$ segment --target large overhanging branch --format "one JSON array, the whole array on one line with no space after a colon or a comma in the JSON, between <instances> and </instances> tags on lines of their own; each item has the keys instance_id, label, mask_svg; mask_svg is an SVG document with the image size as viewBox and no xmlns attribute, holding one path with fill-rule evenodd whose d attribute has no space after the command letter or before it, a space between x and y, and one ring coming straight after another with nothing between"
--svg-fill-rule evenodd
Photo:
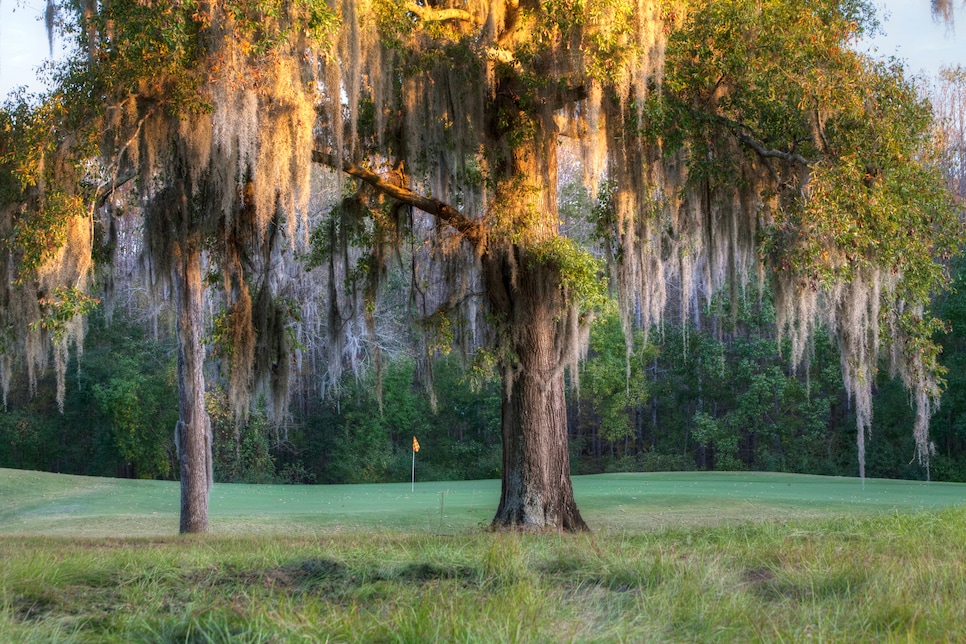
<instances>
[{"instance_id":1,"label":"large overhanging branch","mask_svg":"<svg viewBox=\"0 0 966 644\"><path fill-rule=\"evenodd\" d=\"M347 162L341 162L333 155L316 150L312 154L313 161L344 172L359 179L380 192L396 200L409 205L436 217L459 232L462 236L478 250L482 250L484 239L483 229L480 223L467 217L456 208L446 202L419 194L409 188L390 181L369 169Z\"/></svg>"}]
</instances>

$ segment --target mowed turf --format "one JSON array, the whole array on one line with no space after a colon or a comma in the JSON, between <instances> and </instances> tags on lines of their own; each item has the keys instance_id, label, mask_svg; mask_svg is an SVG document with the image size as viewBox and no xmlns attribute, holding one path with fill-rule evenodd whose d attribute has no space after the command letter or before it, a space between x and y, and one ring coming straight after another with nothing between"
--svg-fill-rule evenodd
<instances>
[{"instance_id":1,"label":"mowed turf","mask_svg":"<svg viewBox=\"0 0 966 644\"><path fill-rule=\"evenodd\" d=\"M586 521L595 530L635 532L775 520L791 520L882 513L906 513L966 504L966 485L870 479L863 484L859 479L785 474L692 472L688 473L628 473L573 477L576 499ZM216 534L326 534L377 530L433 534L460 534L487 525L499 501L499 480L480 481L417 482L413 492L410 483L371 485L316 485L306 486L215 484L210 497L211 530ZM100 537L162 536L177 532L180 496L177 482L141 481L70 476L0 468L0 533Z\"/></svg>"}]
</instances>

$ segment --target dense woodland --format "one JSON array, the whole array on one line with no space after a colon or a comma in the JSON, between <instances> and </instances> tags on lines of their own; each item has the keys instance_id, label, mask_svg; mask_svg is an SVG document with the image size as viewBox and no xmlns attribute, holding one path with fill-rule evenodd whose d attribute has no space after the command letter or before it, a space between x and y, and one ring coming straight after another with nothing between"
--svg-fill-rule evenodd
<instances>
[{"instance_id":1,"label":"dense woodland","mask_svg":"<svg viewBox=\"0 0 966 644\"><path fill-rule=\"evenodd\" d=\"M0 438L9 445L0 464L80 473L181 479L181 531L204 533L212 481L359 482L405 480L412 436L418 436L420 478L502 477L496 528L584 530L569 474L624 469L744 469L957 479L966 471L961 416L963 333L958 251L963 247L964 71L950 69L932 83L908 78L899 62L860 55L853 44L877 28L873 6L864 0L691 2L683 0L439 0L238 0L129 2L49 1L48 29L75 42L75 54L50 70L50 91L10 96L0 111L0 254L8 276L0 297Z\"/></svg>"}]
</instances>

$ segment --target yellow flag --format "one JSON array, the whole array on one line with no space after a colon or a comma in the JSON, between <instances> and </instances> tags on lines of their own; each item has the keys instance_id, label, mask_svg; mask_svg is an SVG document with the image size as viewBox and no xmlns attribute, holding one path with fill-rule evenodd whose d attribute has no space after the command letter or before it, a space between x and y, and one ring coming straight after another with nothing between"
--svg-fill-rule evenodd
<instances>
[{"instance_id":1,"label":"yellow flag","mask_svg":"<svg viewBox=\"0 0 966 644\"><path fill-rule=\"evenodd\" d=\"M420 448L419 444L415 436L413 438L413 450L414 452L418 452Z\"/></svg>"}]
</instances>

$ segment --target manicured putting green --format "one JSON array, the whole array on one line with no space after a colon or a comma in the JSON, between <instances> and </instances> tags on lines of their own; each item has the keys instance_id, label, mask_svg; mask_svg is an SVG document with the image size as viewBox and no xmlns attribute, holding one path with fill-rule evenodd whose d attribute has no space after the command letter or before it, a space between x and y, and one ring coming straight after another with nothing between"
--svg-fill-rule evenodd
<instances>
[{"instance_id":1,"label":"manicured putting green","mask_svg":"<svg viewBox=\"0 0 966 644\"><path fill-rule=\"evenodd\" d=\"M629 473L574 477L574 488L579 507L591 528L612 531L658 530L746 521L788 520L839 515L914 511L966 504L966 484L934 483L870 479L863 484L858 479L785 474L691 472L687 473ZM417 482L413 493L409 483L370 485L325 485L303 486L216 484L210 496L211 532L224 534L253 533L318 534L378 530L452 534L474 530L489 523L498 503L500 490L499 481ZM178 530L179 497L178 483L79 477L0 468L0 533L121 537L170 535Z\"/></svg>"}]
</instances>

